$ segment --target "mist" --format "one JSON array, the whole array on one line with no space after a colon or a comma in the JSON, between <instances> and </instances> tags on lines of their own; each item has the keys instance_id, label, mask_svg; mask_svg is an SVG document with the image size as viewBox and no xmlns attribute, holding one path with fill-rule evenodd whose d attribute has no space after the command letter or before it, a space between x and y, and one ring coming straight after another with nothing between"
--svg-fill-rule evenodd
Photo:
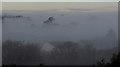
<instances>
[{"instance_id":1,"label":"mist","mask_svg":"<svg viewBox=\"0 0 120 67\"><path fill-rule=\"evenodd\" d=\"M9 18L4 20L3 27L3 41L8 40L25 40L31 42L39 42L56 41L72 41L77 42L81 40L89 40L97 38L99 38L99 39L105 36L111 28L115 32L116 38L118 35L118 29L117 14L116 12L100 13L101 12L95 13L52 13L46 12L48 13L38 12L40 13L23 14L23 16L28 17L30 18L16 18L18 19L13 18L9 19ZM48 18L49 17L53 17L55 19L54 24L44 24L43 22L47 20ZM16 13L12 15L17 15L17 13ZM10 15L9 13L5 13L6 14ZM4 12L3 14L4 16ZM19 13L18 14L19 16Z\"/></svg>"},{"instance_id":2,"label":"mist","mask_svg":"<svg viewBox=\"0 0 120 67\"><path fill-rule=\"evenodd\" d=\"M44 12L38 11L33 12L35 11L30 12L22 11L16 12L18 11L11 12L7 11L9 12L3 12L3 16L1 17L5 17L3 20L2 26L3 30L2 32L3 40L3 64L16 64L31 65L29 64L37 65L41 63L43 63L49 65L89 65L96 64L97 61L103 58L105 58L108 63L112 54L117 52L118 40L118 18L117 20L118 15L117 12L75 12L77 13L71 12L54 12L48 11ZM53 23L44 23L49 17L53 17L54 19ZM17 58L23 58L18 60ZM8 54L7 56L7 52L8 50ZM71 61L75 61L74 63ZM39 59L39 60L36 59L40 58ZM15 54L18 53L20 54ZM15 55L17 56L12 56ZM68 58L65 57L67 56ZM30 59L33 58L35 59ZM21 60L24 59L26 60Z\"/></svg>"}]
</instances>

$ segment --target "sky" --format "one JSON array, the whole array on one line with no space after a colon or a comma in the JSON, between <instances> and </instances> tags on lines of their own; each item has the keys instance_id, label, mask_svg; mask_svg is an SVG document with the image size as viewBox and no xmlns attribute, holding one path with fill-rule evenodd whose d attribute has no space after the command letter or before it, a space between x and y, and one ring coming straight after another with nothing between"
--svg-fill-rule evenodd
<instances>
[{"instance_id":1,"label":"sky","mask_svg":"<svg viewBox=\"0 0 120 67\"><path fill-rule=\"evenodd\" d=\"M2 7L3 10L31 10L32 11L37 10L41 11L39 10L44 11L51 10L51 11L66 12L74 12L83 11L81 12L86 11L86 12L89 11L94 11L95 12L100 11L104 12L105 11L117 11L118 5L117 7L118 3L116 2L101 2L103 3L99 2L80 2L72 3L74 2L70 3L66 3L60 2L62 3L56 2L57 3L53 2L49 3L50 2L41 2L43 3L39 2L3 2Z\"/></svg>"},{"instance_id":2,"label":"sky","mask_svg":"<svg viewBox=\"0 0 120 67\"><path fill-rule=\"evenodd\" d=\"M118 2L120 0L1 0L4 2L29 2L27 1L32 2L36 2L34 1L39 2L69 2L67 1L72 2L74 1L75 3L75 1L78 2Z\"/></svg>"}]
</instances>

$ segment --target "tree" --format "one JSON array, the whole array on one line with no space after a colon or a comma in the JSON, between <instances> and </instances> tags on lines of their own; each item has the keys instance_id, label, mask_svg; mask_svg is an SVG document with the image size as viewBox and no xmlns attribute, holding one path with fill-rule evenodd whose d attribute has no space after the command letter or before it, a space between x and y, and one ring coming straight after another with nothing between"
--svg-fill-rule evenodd
<instances>
[{"instance_id":1,"label":"tree","mask_svg":"<svg viewBox=\"0 0 120 67\"><path fill-rule=\"evenodd\" d=\"M43 22L45 23L53 23L54 19L53 17L49 17L46 21Z\"/></svg>"},{"instance_id":2,"label":"tree","mask_svg":"<svg viewBox=\"0 0 120 67\"><path fill-rule=\"evenodd\" d=\"M79 51L78 49L77 46L78 48L77 44L70 41L66 42L63 43L65 44L62 44L55 48L47 57L48 57L48 61L50 61L47 63L55 65L53 64L58 65L60 65L58 64L63 65L73 65L78 64L77 61L78 63ZM74 61L74 62L73 63L73 61Z\"/></svg>"},{"instance_id":3,"label":"tree","mask_svg":"<svg viewBox=\"0 0 120 67\"><path fill-rule=\"evenodd\" d=\"M3 46L2 53L3 51L2 56L2 63L4 64L8 64L6 65L10 64L25 65L35 64L39 64L43 62L42 57L41 47L40 47L36 44L29 44L28 42L28 44L21 41L12 41L8 40L8 41L3 42L3 45L2 48Z\"/></svg>"},{"instance_id":4,"label":"tree","mask_svg":"<svg viewBox=\"0 0 120 67\"><path fill-rule=\"evenodd\" d=\"M100 61L98 61L97 66L100 67L120 67L120 51L117 55L115 54L114 53L111 59L110 63L105 63L104 59L103 59Z\"/></svg>"},{"instance_id":5,"label":"tree","mask_svg":"<svg viewBox=\"0 0 120 67\"><path fill-rule=\"evenodd\" d=\"M112 39L116 39L117 37L115 31L112 29L110 29L106 35L106 37Z\"/></svg>"}]
</instances>

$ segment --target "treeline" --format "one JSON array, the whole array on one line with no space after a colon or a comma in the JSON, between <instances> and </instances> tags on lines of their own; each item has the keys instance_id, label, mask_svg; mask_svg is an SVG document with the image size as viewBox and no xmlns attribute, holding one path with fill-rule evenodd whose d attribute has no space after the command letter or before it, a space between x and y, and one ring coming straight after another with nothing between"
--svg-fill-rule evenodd
<instances>
[{"instance_id":1,"label":"treeline","mask_svg":"<svg viewBox=\"0 0 120 67\"><path fill-rule=\"evenodd\" d=\"M117 53L117 48L105 49L97 49L92 46L93 45L80 46L80 44L69 41L65 42L64 43L60 45L55 47L52 51L48 52L42 51L42 46L39 45L41 44L30 43L26 43L22 41L12 41L8 40L8 41L3 42L2 51L3 55L2 53L2 64L9 65L9 64L24 65L37 65L41 64L50 65L92 65L97 64L98 61L104 58L105 63L111 62L110 61L110 57L111 58L113 53Z\"/></svg>"},{"instance_id":2,"label":"treeline","mask_svg":"<svg viewBox=\"0 0 120 67\"><path fill-rule=\"evenodd\" d=\"M2 23L6 22L5 21L5 19L21 19L19 18L27 20L31 20L31 18L30 17L26 17L21 15L14 15L16 16L8 15L2 15L1 17L0 15L0 19L2 19Z\"/></svg>"}]
</instances>

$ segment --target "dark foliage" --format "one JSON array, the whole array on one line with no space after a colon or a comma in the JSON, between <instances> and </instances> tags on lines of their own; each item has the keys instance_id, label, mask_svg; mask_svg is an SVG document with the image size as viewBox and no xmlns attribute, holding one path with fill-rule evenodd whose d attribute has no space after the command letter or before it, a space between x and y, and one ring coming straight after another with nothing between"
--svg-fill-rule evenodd
<instances>
[{"instance_id":1,"label":"dark foliage","mask_svg":"<svg viewBox=\"0 0 120 67\"><path fill-rule=\"evenodd\" d=\"M20 41L14 41L14 42L9 40L3 43L3 49L2 54L3 52L2 56L3 60L2 59L3 64L37 64L41 63L42 62L41 53L40 47L39 47L35 44L24 44L24 42ZM39 63L37 63L38 61Z\"/></svg>"},{"instance_id":2,"label":"dark foliage","mask_svg":"<svg viewBox=\"0 0 120 67\"><path fill-rule=\"evenodd\" d=\"M52 17L50 17L45 21L43 22L46 23L53 23L54 20L56 20Z\"/></svg>"},{"instance_id":3,"label":"dark foliage","mask_svg":"<svg viewBox=\"0 0 120 67\"><path fill-rule=\"evenodd\" d=\"M81 46L77 43L72 42L70 41L59 44L59 45L52 49L53 50L49 52L45 52L41 50L41 46L38 46L41 44L36 44L26 43L22 41L12 41L8 40L8 41L3 42L2 57L2 63L6 65L12 64L21 65L39 65L40 63L42 64L49 65L87 65L85 64L89 65L96 64L97 61L101 59L101 57L107 59L109 59L113 56L112 55L115 51L115 49L100 49L100 50L93 48L93 46L91 45ZM114 55L115 57L113 57L111 63L114 64L118 63L120 61L113 60L115 59L119 59L117 58L116 57L116 55ZM104 60L104 59L102 61L98 63L98 65L102 65L106 64ZM109 60L105 61L108 62L108 61ZM45 65L41 65L43 66Z\"/></svg>"},{"instance_id":4,"label":"dark foliage","mask_svg":"<svg viewBox=\"0 0 120 67\"><path fill-rule=\"evenodd\" d=\"M117 55L115 54L114 53L111 59L111 62L109 63L105 63L104 59L103 59L97 63L97 66L100 67L120 67L120 51Z\"/></svg>"}]
</instances>

